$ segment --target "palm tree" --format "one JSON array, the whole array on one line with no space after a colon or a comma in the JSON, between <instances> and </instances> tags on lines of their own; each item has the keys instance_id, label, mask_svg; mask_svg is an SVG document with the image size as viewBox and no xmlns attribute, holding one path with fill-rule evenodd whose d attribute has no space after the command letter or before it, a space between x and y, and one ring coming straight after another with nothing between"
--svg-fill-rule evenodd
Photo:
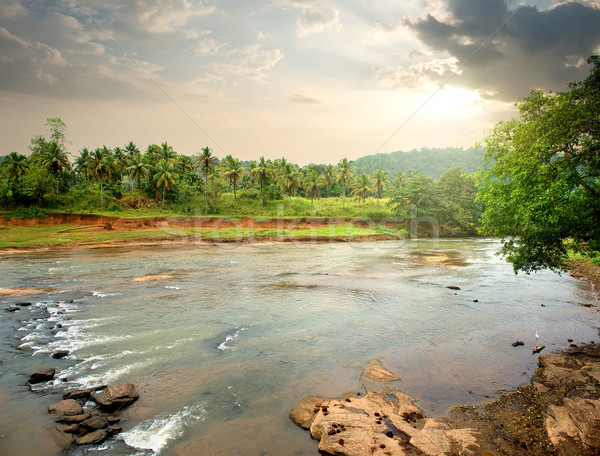
<instances>
[{"instance_id":1,"label":"palm tree","mask_svg":"<svg viewBox=\"0 0 600 456\"><path fill-rule=\"evenodd\" d=\"M234 199L236 199L236 191L237 183L244 173L244 169L242 164L240 160L229 155L225 159L223 163L224 172L223 173L223 177L229 178L233 185L234 195Z\"/></svg>"},{"instance_id":2,"label":"palm tree","mask_svg":"<svg viewBox=\"0 0 600 456\"><path fill-rule=\"evenodd\" d=\"M343 208L345 208L345 200L347 184L349 183L352 177L353 171L353 167L350 165L353 163L346 158L342 158L338 164L338 172L337 181L341 181L343 186Z\"/></svg>"},{"instance_id":3,"label":"palm tree","mask_svg":"<svg viewBox=\"0 0 600 456\"><path fill-rule=\"evenodd\" d=\"M182 172L183 175L187 174L193 171L194 170L194 166L192 158L191 156L181 154L180 156L179 154L176 161L178 169Z\"/></svg>"},{"instance_id":4,"label":"palm tree","mask_svg":"<svg viewBox=\"0 0 600 456\"><path fill-rule=\"evenodd\" d=\"M60 145L55 141L50 141L43 150L40 159L40 164L54 174L56 178L56 195L58 199L59 185L59 173L62 171L71 169L71 164L66 153Z\"/></svg>"},{"instance_id":5,"label":"palm tree","mask_svg":"<svg viewBox=\"0 0 600 456\"><path fill-rule=\"evenodd\" d=\"M98 177L100 181L101 193L101 211L104 211L103 200L103 188L104 178L109 171L112 165L112 158L110 149L105 146L101 148L96 148L94 152L91 155L93 161L92 166L92 170L94 175Z\"/></svg>"},{"instance_id":6,"label":"palm tree","mask_svg":"<svg viewBox=\"0 0 600 456\"><path fill-rule=\"evenodd\" d=\"M86 195L89 195L88 185L89 183L89 178L91 174L91 170L92 166L91 156L90 152L88 148L84 147L81 151L79 156L75 160L75 169L77 173L84 176L85 180L86 191Z\"/></svg>"},{"instance_id":7,"label":"palm tree","mask_svg":"<svg viewBox=\"0 0 600 456\"><path fill-rule=\"evenodd\" d=\"M159 158L164 160L170 162L176 159L177 155L177 154L172 147L168 145L166 141L161 144L160 149L158 153Z\"/></svg>"},{"instance_id":8,"label":"palm tree","mask_svg":"<svg viewBox=\"0 0 600 456\"><path fill-rule=\"evenodd\" d=\"M127 169L130 175L131 179L137 181L138 193L138 205L142 204L141 203L141 178L147 178L149 174L149 169L148 165L144 162L142 154L138 151L136 155L131 158L130 165Z\"/></svg>"},{"instance_id":9,"label":"palm tree","mask_svg":"<svg viewBox=\"0 0 600 456\"><path fill-rule=\"evenodd\" d=\"M205 181L205 213L208 214L208 177L211 170L215 165L216 161L216 157L212 155L212 150L208 146L201 148L202 152L196 159L196 163L200 171L204 173Z\"/></svg>"},{"instance_id":10,"label":"palm tree","mask_svg":"<svg viewBox=\"0 0 600 456\"><path fill-rule=\"evenodd\" d=\"M389 183L388 173L378 168L374 173L373 178L375 187L377 191L377 205L379 208L379 201L383 187L387 186Z\"/></svg>"},{"instance_id":11,"label":"palm tree","mask_svg":"<svg viewBox=\"0 0 600 456\"><path fill-rule=\"evenodd\" d=\"M325 170L324 177L324 183L326 187L326 194L327 198L329 197L329 193L331 185L333 185L336 181L337 180L336 175L335 166L331 164L328 164Z\"/></svg>"},{"instance_id":12,"label":"palm tree","mask_svg":"<svg viewBox=\"0 0 600 456\"><path fill-rule=\"evenodd\" d=\"M311 198L311 217L313 214L313 204L315 196L319 196L319 187L322 183L322 180L316 171L311 171L305 178L303 182L304 187L306 192L310 194Z\"/></svg>"},{"instance_id":13,"label":"palm tree","mask_svg":"<svg viewBox=\"0 0 600 456\"><path fill-rule=\"evenodd\" d=\"M131 141L129 141L129 142L124 148L124 150L128 159L129 160L130 160L136 156L140 151L136 145Z\"/></svg>"},{"instance_id":14,"label":"palm tree","mask_svg":"<svg viewBox=\"0 0 600 456\"><path fill-rule=\"evenodd\" d=\"M264 183L270 171L270 167L269 162L265 161L264 156L261 156L259 160L254 167L250 170L252 175L259 181L260 186L261 200L261 204L264 209L264 190L263 192Z\"/></svg>"},{"instance_id":15,"label":"palm tree","mask_svg":"<svg viewBox=\"0 0 600 456\"><path fill-rule=\"evenodd\" d=\"M359 175L354 183L354 188L352 192L352 195L358 196L359 200L359 206L361 197L363 201L362 206L362 216L364 216L364 209L366 194L373 190L369 176L364 173Z\"/></svg>"},{"instance_id":16,"label":"palm tree","mask_svg":"<svg viewBox=\"0 0 600 456\"><path fill-rule=\"evenodd\" d=\"M17 180L24 173L27 168L27 157L14 151L5 157L4 161L2 162L2 166L6 171L9 180Z\"/></svg>"},{"instance_id":17,"label":"palm tree","mask_svg":"<svg viewBox=\"0 0 600 456\"><path fill-rule=\"evenodd\" d=\"M299 182L299 172L296 165L286 162L281 167L277 175L276 179L278 183L282 188L284 192L287 190L289 195L290 205L290 215L292 215L292 198L293 194L298 186Z\"/></svg>"},{"instance_id":18,"label":"palm tree","mask_svg":"<svg viewBox=\"0 0 600 456\"><path fill-rule=\"evenodd\" d=\"M154 177L158 189L162 188L162 205L164 208L165 196L165 191L170 188L175 184L174 172L174 168L170 161L165 159L161 159L158 164L156 168L156 173Z\"/></svg>"}]
</instances>

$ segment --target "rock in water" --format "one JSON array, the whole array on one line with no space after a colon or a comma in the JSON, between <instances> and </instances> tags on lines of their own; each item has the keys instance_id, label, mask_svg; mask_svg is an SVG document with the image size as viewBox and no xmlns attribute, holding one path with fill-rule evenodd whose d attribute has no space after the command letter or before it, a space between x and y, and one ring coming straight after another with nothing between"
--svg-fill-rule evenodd
<instances>
[{"instance_id":1,"label":"rock in water","mask_svg":"<svg viewBox=\"0 0 600 456\"><path fill-rule=\"evenodd\" d=\"M524 342L522 341L515 341L512 345L513 347L522 346L524 345Z\"/></svg>"},{"instance_id":2,"label":"rock in water","mask_svg":"<svg viewBox=\"0 0 600 456\"><path fill-rule=\"evenodd\" d=\"M77 442L80 445L94 445L99 444L105 441L109 436L108 431L104 429L100 429L87 434L86 434L78 439Z\"/></svg>"},{"instance_id":3,"label":"rock in water","mask_svg":"<svg viewBox=\"0 0 600 456\"><path fill-rule=\"evenodd\" d=\"M45 368L43 369L39 369L32 373L29 378L28 382L31 384L35 384L45 382L53 379L55 375L55 368Z\"/></svg>"},{"instance_id":4,"label":"rock in water","mask_svg":"<svg viewBox=\"0 0 600 456\"><path fill-rule=\"evenodd\" d=\"M361 378L369 381L376 382L391 382L398 381L401 379L386 369L377 361L370 361L367 365L363 371Z\"/></svg>"},{"instance_id":5,"label":"rock in water","mask_svg":"<svg viewBox=\"0 0 600 456\"><path fill-rule=\"evenodd\" d=\"M532 354L535 354L540 352L546 347L543 345L539 345L535 347L535 348L532 352Z\"/></svg>"},{"instance_id":6,"label":"rock in water","mask_svg":"<svg viewBox=\"0 0 600 456\"><path fill-rule=\"evenodd\" d=\"M126 384L121 384L109 386L104 390L98 393L91 394L91 397L103 411L113 411L128 406L134 402L139 398L139 394L137 392L133 383L124 383Z\"/></svg>"},{"instance_id":7,"label":"rock in water","mask_svg":"<svg viewBox=\"0 0 600 456\"><path fill-rule=\"evenodd\" d=\"M67 350L59 350L50 355L55 359L60 359L65 357L69 355L71 353Z\"/></svg>"},{"instance_id":8,"label":"rock in water","mask_svg":"<svg viewBox=\"0 0 600 456\"><path fill-rule=\"evenodd\" d=\"M452 290L460 290L460 287L452 285L448 286L445 287Z\"/></svg>"},{"instance_id":9,"label":"rock in water","mask_svg":"<svg viewBox=\"0 0 600 456\"><path fill-rule=\"evenodd\" d=\"M318 398L306 398L295 407L290 415L295 422L300 421L309 426L311 437L319 442L318 448L321 453L342 456L359 456L375 454L403 455L410 454L448 454L451 450L461 454L472 454L465 450L478 444L474 433L469 429L453 429L436 418L425 418L418 407L413 404L415 399L401 392L391 393L369 391L364 397L357 398L333 399L323 400L316 408Z\"/></svg>"},{"instance_id":10,"label":"rock in water","mask_svg":"<svg viewBox=\"0 0 600 456\"><path fill-rule=\"evenodd\" d=\"M57 415L68 416L83 415L83 409L78 402L72 399L67 399L58 402L49 406L48 409L49 413L53 413Z\"/></svg>"},{"instance_id":11,"label":"rock in water","mask_svg":"<svg viewBox=\"0 0 600 456\"><path fill-rule=\"evenodd\" d=\"M296 424L304 429L308 430L317 412L321 410L321 406L325 400L321 397L315 396L307 396L295 406L292 409L289 415L290 419Z\"/></svg>"}]
</instances>

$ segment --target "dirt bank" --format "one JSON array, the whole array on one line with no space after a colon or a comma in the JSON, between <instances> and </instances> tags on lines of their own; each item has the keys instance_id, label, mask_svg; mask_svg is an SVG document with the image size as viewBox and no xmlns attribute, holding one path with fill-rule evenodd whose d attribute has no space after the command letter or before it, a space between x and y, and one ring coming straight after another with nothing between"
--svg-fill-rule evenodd
<instances>
[{"instance_id":1,"label":"dirt bank","mask_svg":"<svg viewBox=\"0 0 600 456\"><path fill-rule=\"evenodd\" d=\"M340 225L349 223L356 227L365 228L371 227L375 223L359 219L351 219L343 217L322 218L298 217L293 219L275 218L258 218L246 217L242 218L222 217L164 217L130 218L81 214L48 214L45 218L19 219L7 219L0 216L0 224L10 226L48 226L70 224L79 226L102 227L109 230L128 231L146 230L168 228L208 228L218 230L228 228L261 229L280 229L284 230L297 229L309 229L320 228L330 225ZM389 221L386 226L392 228L398 228L400 223Z\"/></svg>"}]
</instances>

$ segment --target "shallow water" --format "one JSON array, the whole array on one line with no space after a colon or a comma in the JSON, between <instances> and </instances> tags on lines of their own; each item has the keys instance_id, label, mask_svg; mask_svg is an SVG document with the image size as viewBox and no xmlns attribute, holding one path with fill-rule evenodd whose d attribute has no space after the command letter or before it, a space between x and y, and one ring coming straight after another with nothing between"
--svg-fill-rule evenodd
<instances>
[{"instance_id":1,"label":"shallow water","mask_svg":"<svg viewBox=\"0 0 600 456\"><path fill-rule=\"evenodd\" d=\"M514 276L511 267L493 255L499 245L491 239L441 240L438 247L430 241L171 248L103 249L16 256L0 261L0 287L47 287L53 290L32 298L4 299L6 303L31 300L33 304L14 313L3 312L0 333L0 421L0 454L48 454L45 429L54 424L45 410L67 388L133 381L142 396L129 410L124 433L101 446L77 450L74 454L125 455L265 454L290 455L315 455L317 447L308 434L295 426L287 418L290 408L307 394L332 395L363 391L359 373L369 360L377 359L403 379L395 386L418 398L427 415L443 415L453 404L484 401L486 397L528 382L538 360L531 353L537 331L547 351L568 347L568 337L584 343L598 338L598 311L578 305L595 301L589 286L570 277L547 272ZM57 367L57 381L29 390L25 385L28 374L41 367ZM173 278L148 282L131 282L136 277L163 273ZM56 350L71 350L69 357L57 361L49 356ZM524 340L525 347L512 348L514 340ZM459 285L461 291L448 290L447 285Z\"/></svg>"}]
</instances>

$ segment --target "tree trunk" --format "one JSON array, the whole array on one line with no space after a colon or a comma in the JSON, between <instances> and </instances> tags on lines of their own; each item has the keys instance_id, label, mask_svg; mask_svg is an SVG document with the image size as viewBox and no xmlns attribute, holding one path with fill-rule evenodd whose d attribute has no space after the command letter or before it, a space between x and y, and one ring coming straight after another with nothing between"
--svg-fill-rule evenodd
<instances>
[{"instance_id":1,"label":"tree trunk","mask_svg":"<svg viewBox=\"0 0 600 456\"><path fill-rule=\"evenodd\" d=\"M313 213L313 209L314 195L311 195L311 216L315 215Z\"/></svg>"},{"instance_id":2,"label":"tree trunk","mask_svg":"<svg viewBox=\"0 0 600 456\"><path fill-rule=\"evenodd\" d=\"M165 197L165 192L166 186L163 186L162 201L162 207L164 207Z\"/></svg>"},{"instance_id":3,"label":"tree trunk","mask_svg":"<svg viewBox=\"0 0 600 456\"><path fill-rule=\"evenodd\" d=\"M343 189L343 210L345 207L345 203L346 189L345 184L344 182Z\"/></svg>"},{"instance_id":4,"label":"tree trunk","mask_svg":"<svg viewBox=\"0 0 600 456\"><path fill-rule=\"evenodd\" d=\"M208 173L205 173L205 214L208 214Z\"/></svg>"},{"instance_id":5,"label":"tree trunk","mask_svg":"<svg viewBox=\"0 0 600 456\"><path fill-rule=\"evenodd\" d=\"M101 179L100 183L101 187L101 212L105 211L104 210L103 201L103 183Z\"/></svg>"},{"instance_id":6,"label":"tree trunk","mask_svg":"<svg viewBox=\"0 0 600 456\"><path fill-rule=\"evenodd\" d=\"M142 205L141 204L141 180L139 176L137 180L138 186L138 206Z\"/></svg>"},{"instance_id":7,"label":"tree trunk","mask_svg":"<svg viewBox=\"0 0 600 456\"><path fill-rule=\"evenodd\" d=\"M264 178L261 178L260 182L261 200L261 205L264 209L264 197L263 186L263 182Z\"/></svg>"},{"instance_id":8,"label":"tree trunk","mask_svg":"<svg viewBox=\"0 0 600 456\"><path fill-rule=\"evenodd\" d=\"M289 193L290 207L290 216L293 216L292 207L292 198L291 189Z\"/></svg>"}]
</instances>

